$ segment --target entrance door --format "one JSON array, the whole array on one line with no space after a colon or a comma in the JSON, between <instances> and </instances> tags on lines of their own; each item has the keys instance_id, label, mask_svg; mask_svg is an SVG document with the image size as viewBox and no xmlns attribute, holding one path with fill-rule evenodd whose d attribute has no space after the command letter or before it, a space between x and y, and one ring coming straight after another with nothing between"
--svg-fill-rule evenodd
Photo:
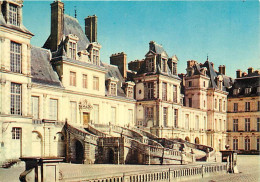
<instances>
[{"instance_id":1,"label":"entrance door","mask_svg":"<svg viewBox=\"0 0 260 182\"><path fill-rule=\"evenodd\" d=\"M88 125L90 116L90 114L85 112L83 114L83 125Z\"/></svg>"}]
</instances>

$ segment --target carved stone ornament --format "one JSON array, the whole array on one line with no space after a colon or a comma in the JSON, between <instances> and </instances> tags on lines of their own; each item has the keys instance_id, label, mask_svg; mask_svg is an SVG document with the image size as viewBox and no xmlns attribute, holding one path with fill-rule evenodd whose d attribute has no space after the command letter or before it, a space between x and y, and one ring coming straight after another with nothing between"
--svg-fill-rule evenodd
<instances>
[{"instance_id":1,"label":"carved stone ornament","mask_svg":"<svg viewBox=\"0 0 260 182\"><path fill-rule=\"evenodd\" d=\"M94 107L89 103L88 103L87 99L83 99L85 100L79 102L79 109L88 109L90 110Z\"/></svg>"}]
</instances>

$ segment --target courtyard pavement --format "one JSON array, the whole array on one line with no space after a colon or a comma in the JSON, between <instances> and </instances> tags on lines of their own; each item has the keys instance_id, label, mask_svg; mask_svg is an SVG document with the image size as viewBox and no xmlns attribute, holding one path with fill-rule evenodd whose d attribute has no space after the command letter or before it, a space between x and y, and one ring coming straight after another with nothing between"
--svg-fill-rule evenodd
<instances>
[{"instance_id":1,"label":"courtyard pavement","mask_svg":"<svg viewBox=\"0 0 260 182\"><path fill-rule=\"evenodd\" d=\"M220 182L224 181L233 182L260 182L260 156L252 155L238 155L238 166L239 174L231 174L219 175L196 180L193 179L192 182ZM124 172L129 172L147 170L153 170L160 169L163 167L159 165L143 166L145 165L110 165L84 165L84 170L88 171L91 176L97 175L95 176L100 176L103 174L108 174ZM7 169L0 168L0 182L19 182L19 176L25 169L23 165L15 166L11 168ZM62 164L60 168L72 170L70 169L77 170L82 169L82 165L70 164ZM171 167L172 168L176 168L180 167L176 165L164 165L163 168ZM181 166L181 167L185 167L186 166Z\"/></svg>"}]
</instances>

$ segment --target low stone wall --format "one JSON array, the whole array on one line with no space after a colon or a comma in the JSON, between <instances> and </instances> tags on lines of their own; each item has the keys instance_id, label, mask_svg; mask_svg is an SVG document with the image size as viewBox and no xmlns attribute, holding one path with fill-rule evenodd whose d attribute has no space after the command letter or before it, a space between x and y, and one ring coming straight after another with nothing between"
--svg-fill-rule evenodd
<instances>
[{"instance_id":1,"label":"low stone wall","mask_svg":"<svg viewBox=\"0 0 260 182\"><path fill-rule=\"evenodd\" d=\"M84 174L79 174L79 170L76 175L69 174L69 175L65 173L60 181L63 182L74 182L78 181L91 182L137 182L168 181L177 181L197 179L203 179L201 178L222 173L226 173L227 169L226 163L217 163L215 164L210 164L191 166L180 167L170 168L164 168L163 166L159 169L150 170L146 170L114 174L111 177L109 174L96 177L84 177Z\"/></svg>"}]
</instances>

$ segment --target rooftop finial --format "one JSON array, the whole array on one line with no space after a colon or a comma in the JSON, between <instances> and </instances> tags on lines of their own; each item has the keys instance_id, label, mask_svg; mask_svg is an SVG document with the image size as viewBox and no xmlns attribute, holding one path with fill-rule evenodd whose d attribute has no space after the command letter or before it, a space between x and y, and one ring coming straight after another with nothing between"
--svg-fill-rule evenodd
<instances>
[{"instance_id":1,"label":"rooftop finial","mask_svg":"<svg viewBox=\"0 0 260 182\"><path fill-rule=\"evenodd\" d=\"M207 54L207 62L208 60L208 52Z\"/></svg>"},{"instance_id":2,"label":"rooftop finial","mask_svg":"<svg viewBox=\"0 0 260 182\"><path fill-rule=\"evenodd\" d=\"M74 6L75 10L74 9L75 13L75 18L77 18L77 13L76 6Z\"/></svg>"}]
</instances>

